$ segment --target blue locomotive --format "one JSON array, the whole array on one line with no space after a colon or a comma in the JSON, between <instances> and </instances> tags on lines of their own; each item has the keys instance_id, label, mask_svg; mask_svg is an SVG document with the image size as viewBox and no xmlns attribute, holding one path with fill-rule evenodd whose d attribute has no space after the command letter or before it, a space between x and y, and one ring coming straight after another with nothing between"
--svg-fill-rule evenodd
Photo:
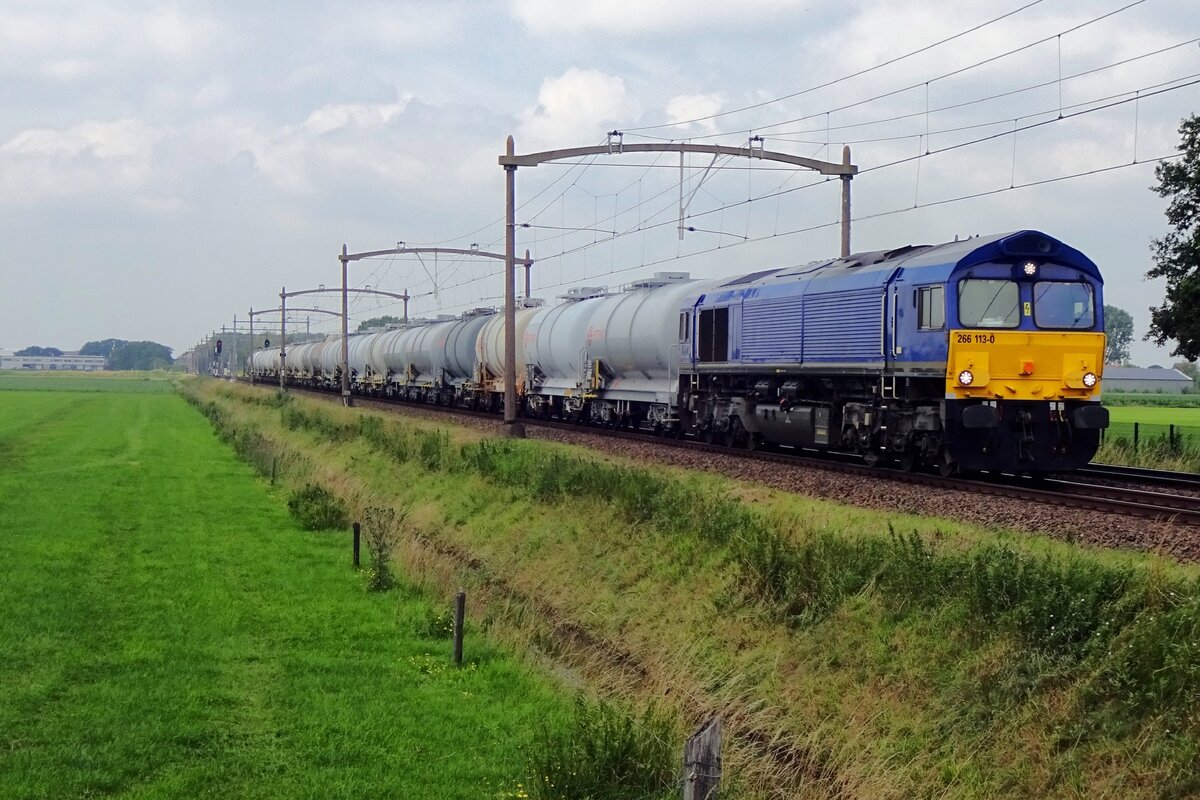
<instances>
[{"instance_id":1,"label":"blue locomotive","mask_svg":"<svg viewBox=\"0 0 1200 800\"><path fill-rule=\"evenodd\" d=\"M704 436L750 447L762 442L862 453L869 463L892 459L907 469L924 462L947 474L959 469L1037 472L1075 469L1091 461L1109 418L1099 402L1104 351L1102 278L1095 264L1082 253L1043 233L1028 230L929 246L911 246L741 276L707 290L680 313L688 358L681 371L680 424Z\"/></svg>"}]
</instances>

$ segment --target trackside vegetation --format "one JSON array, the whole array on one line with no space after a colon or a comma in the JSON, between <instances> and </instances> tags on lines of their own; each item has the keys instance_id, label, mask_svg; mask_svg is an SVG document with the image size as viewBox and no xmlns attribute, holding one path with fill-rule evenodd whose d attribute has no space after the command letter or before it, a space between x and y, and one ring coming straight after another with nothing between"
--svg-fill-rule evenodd
<instances>
[{"instance_id":1,"label":"trackside vegetation","mask_svg":"<svg viewBox=\"0 0 1200 800\"><path fill-rule=\"evenodd\" d=\"M539 666L524 663L470 624L463 669L450 664L448 605L397 576L385 592L368 592L350 566L349 536L342 524L349 504L314 484L272 487L214 436L208 423L162 381L134 382L76 378L0 394L0 608L0 797L304 797L555 798L549 767L562 763L557 743L588 739L626 783L603 782L587 796L601 798L660 797L643 791L646 777L674 773L680 739L672 724L651 731L622 707L579 700ZM598 729L595 720L628 722Z\"/></svg>"},{"instance_id":2,"label":"trackside vegetation","mask_svg":"<svg viewBox=\"0 0 1200 800\"><path fill-rule=\"evenodd\" d=\"M354 507L363 495L392 491L412 510L411 526L396 555L428 587L471 582L481 626L576 671L599 690L667 704L693 721L716 709L728 720L728 763L745 797L1092 797L1185 797L1200 793L1200 584L1197 569L1146 556L1107 552L927 519L842 508L707 476L634 464L551 443L490 438L476 431L241 388L189 381L182 390L247 461L295 486L319 483Z\"/></svg>"}]
</instances>

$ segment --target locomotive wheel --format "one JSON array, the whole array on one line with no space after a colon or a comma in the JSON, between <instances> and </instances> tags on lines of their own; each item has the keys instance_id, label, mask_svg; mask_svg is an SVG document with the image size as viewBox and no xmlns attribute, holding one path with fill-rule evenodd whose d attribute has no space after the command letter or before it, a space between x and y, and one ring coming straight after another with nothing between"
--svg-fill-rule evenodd
<instances>
[{"instance_id":1,"label":"locomotive wheel","mask_svg":"<svg viewBox=\"0 0 1200 800\"><path fill-rule=\"evenodd\" d=\"M956 474L959 469L957 463L944 448L937 464L937 470L939 475L944 478L949 478Z\"/></svg>"},{"instance_id":2,"label":"locomotive wheel","mask_svg":"<svg viewBox=\"0 0 1200 800\"><path fill-rule=\"evenodd\" d=\"M901 470L905 472L911 472L915 469L917 461L916 454L910 450L906 450L900 457L898 462Z\"/></svg>"},{"instance_id":3,"label":"locomotive wheel","mask_svg":"<svg viewBox=\"0 0 1200 800\"><path fill-rule=\"evenodd\" d=\"M864 453L863 458L865 465L871 468L877 467L881 460L881 456L877 451L871 450Z\"/></svg>"}]
</instances>

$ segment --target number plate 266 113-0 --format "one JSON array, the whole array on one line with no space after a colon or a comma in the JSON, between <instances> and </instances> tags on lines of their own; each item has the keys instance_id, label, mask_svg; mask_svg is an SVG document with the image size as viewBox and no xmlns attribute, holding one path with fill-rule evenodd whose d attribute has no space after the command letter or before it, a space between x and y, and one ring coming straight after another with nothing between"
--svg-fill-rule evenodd
<instances>
[{"instance_id":1,"label":"number plate 266 113-0","mask_svg":"<svg viewBox=\"0 0 1200 800\"><path fill-rule=\"evenodd\" d=\"M973 333L956 333L956 340L958 344L994 344L996 339L995 334Z\"/></svg>"}]
</instances>

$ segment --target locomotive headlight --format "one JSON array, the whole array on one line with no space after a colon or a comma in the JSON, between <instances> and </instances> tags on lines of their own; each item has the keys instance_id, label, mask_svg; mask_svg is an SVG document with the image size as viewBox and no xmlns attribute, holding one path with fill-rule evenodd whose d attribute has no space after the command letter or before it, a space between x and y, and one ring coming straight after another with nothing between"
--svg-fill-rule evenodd
<instances>
[{"instance_id":1,"label":"locomotive headlight","mask_svg":"<svg viewBox=\"0 0 1200 800\"><path fill-rule=\"evenodd\" d=\"M1086 388L1093 388L1097 382L1097 377L1095 373L1091 372L1087 372L1082 377L1082 382Z\"/></svg>"},{"instance_id":2,"label":"locomotive headlight","mask_svg":"<svg viewBox=\"0 0 1200 800\"><path fill-rule=\"evenodd\" d=\"M1022 266L1022 272L1025 276L1030 277L1036 276L1038 269L1037 263L1032 261L1027 261Z\"/></svg>"},{"instance_id":3,"label":"locomotive headlight","mask_svg":"<svg viewBox=\"0 0 1200 800\"><path fill-rule=\"evenodd\" d=\"M961 386L970 386L974 380L974 374L969 370L962 370L958 376L958 381Z\"/></svg>"}]
</instances>

